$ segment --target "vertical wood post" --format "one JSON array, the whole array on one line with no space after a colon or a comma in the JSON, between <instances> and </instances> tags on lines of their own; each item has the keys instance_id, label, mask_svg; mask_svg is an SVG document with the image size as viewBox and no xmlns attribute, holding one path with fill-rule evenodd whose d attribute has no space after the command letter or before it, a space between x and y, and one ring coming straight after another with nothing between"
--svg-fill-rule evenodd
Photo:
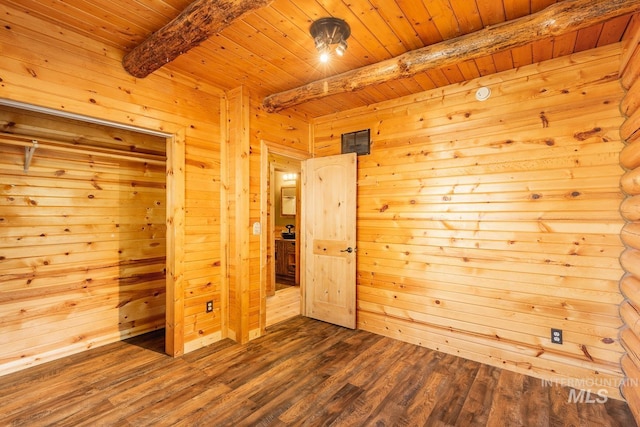
<instances>
[{"instance_id":1,"label":"vertical wood post","mask_svg":"<svg viewBox=\"0 0 640 427\"><path fill-rule=\"evenodd\" d=\"M250 102L247 90L241 87L228 92L228 137L226 143L229 185L228 192L229 210L229 337L243 344L249 340L250 277L250 178L250 136L249 132L250 112Z\"/></svg>"},{"instance_id":2,"label":"vertical wood post","mask_svg":"<svg viewBox=\"0 0 640 427\"><path fill-rule=\"evenodd\" d=\"M172 356L181 356L184 352L184 244L185 208L185 132L181 129L167 145L167 178L166 182L167 190L167 205L166 220L167 224L166 241L167 248L166 259L166 328L165 349L166 353Z\"/></svg>"}]
</instances>

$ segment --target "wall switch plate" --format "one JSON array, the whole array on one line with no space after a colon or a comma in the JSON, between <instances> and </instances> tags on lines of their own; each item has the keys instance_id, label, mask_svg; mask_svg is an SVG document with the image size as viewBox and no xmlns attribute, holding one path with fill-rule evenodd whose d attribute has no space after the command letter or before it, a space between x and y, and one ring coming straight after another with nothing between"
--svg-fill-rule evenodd
<instances>
[{"instance_id":1,"label":"wall switch plate","mask_svg":"<svg viewBox=\"0 0 640 427\"><path fill-rule=\"evenodd\" d=\"M254 222L253 225L252 229L253 235L260 235L261 233L261 223L259 222Z\"/></svg>"},{"instance_id":2,"label":"wall switch plate","mask_svg":"<svg viewBox=\"0 0 640 427\"><path fill-rule=\"evenodd\" d=\"M551 342L555 344L563 344L562 330L552 328L551 331Z\"/></svg>"},{"instance_id":3,"label":"wall switch plate","mask_svg":"<svg viewBox=\"0 0 640 427\"><path fill-rule=\"evenodd\" d=\"M207 301L206 304L206 312L208 313L212 312L214 307L213 306L213 301Z\"/></svg>"}]
</instances>

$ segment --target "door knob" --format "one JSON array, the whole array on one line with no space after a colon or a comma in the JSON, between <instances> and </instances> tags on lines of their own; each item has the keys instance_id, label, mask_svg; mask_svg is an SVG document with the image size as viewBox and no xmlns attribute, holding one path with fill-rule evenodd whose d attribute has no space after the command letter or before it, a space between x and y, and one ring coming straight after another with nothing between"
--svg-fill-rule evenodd
<instances>
[{"instance_id":1,"label":"door knob","mask_svg":"<svg viewBox=\"0 0 640 427\"><path fill-rule=\"evenodd\" d=\"M354 252L354 249L350 247L346 248L348 249L342 250L339 252L345 252L350 253Z\"/></svg>"}]
</instances>

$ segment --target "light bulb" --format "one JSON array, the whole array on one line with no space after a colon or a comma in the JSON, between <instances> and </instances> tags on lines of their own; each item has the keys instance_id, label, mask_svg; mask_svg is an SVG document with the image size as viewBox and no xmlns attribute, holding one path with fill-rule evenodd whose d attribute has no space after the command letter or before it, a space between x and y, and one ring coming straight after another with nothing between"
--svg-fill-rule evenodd
<instances>
[{"instance_id":1,"label":"light bulb","mask_svg":"<svg viewBox=\"0 0 640 427\"><path fill-rule=\"evenodd\" d=\"M348 46L346 41L344 39L340 41L340 42L336 48L335 50L337 55L339 56L343 56Z\"/></svg>"}]
</instances>

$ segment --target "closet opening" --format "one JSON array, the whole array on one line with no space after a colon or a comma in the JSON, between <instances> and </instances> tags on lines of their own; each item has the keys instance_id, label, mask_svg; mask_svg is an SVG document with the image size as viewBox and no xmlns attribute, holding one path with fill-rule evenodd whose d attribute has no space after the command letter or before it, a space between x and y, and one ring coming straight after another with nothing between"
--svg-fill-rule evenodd
<instances>
[{"instance_id":1,"label":"closet opening","mask_svg":"<svg viewBox=\"0 0 640 427\"><path fill-rule=\"evenodd\" d=\"M4 319L0 332L11 344L0 348L1 359L7 361L0 369L5 373L105 344L165 328L166 305L167 237L166 215L167 205L166 144L170 135L142 131L126 126L111 126L106 122L12 102L0 102L0 283L3 289L0 308L10 315Z\"/></svg>"}]
</instances>

